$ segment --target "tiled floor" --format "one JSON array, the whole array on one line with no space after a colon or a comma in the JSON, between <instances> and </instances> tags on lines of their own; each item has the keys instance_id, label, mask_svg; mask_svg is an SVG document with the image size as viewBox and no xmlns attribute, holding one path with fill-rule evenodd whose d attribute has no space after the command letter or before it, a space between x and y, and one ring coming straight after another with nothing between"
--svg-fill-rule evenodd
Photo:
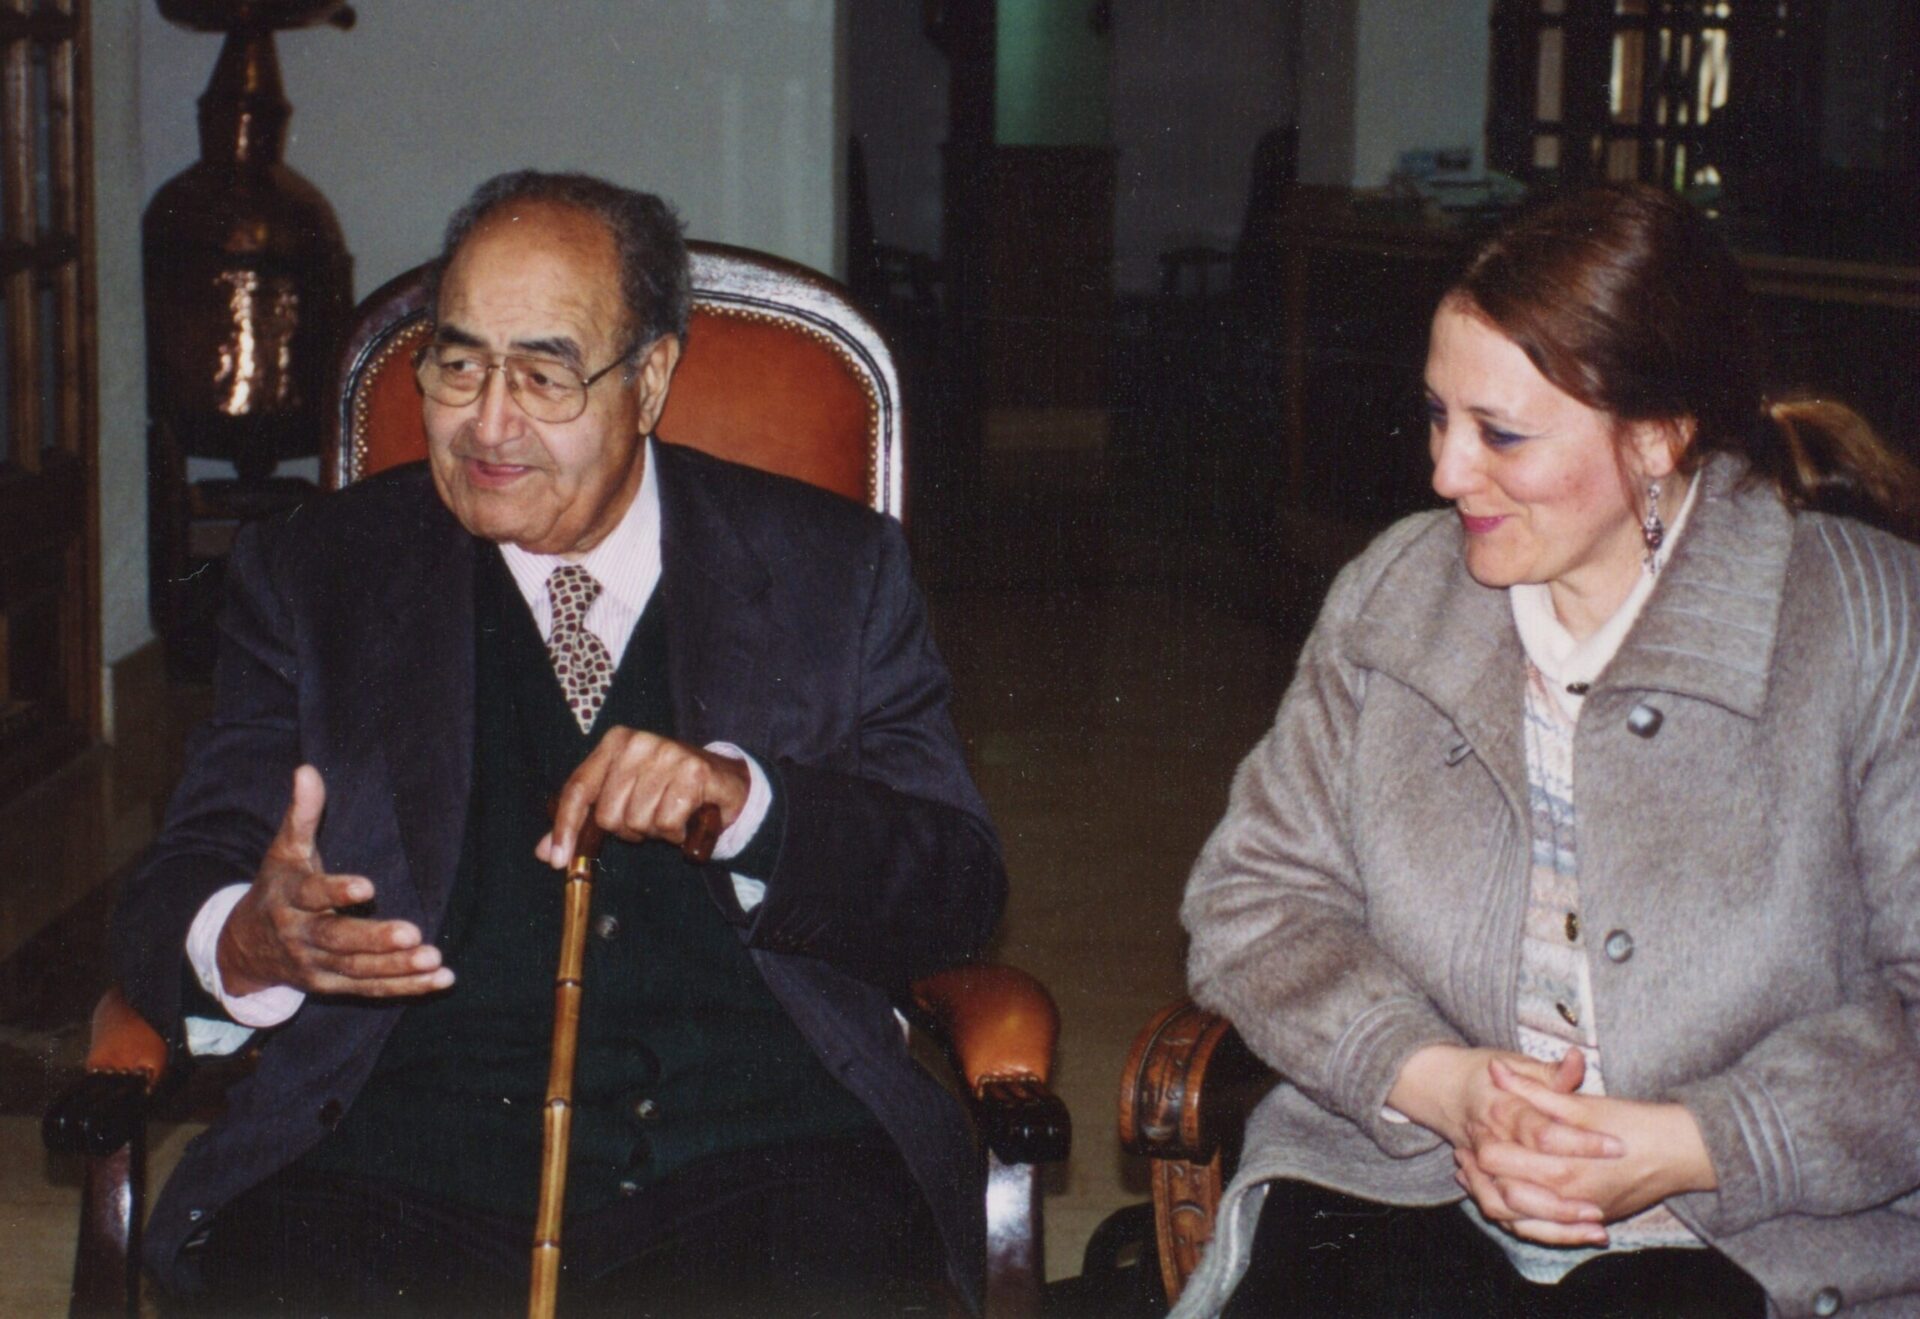
<instances>
[{"instance_id":1,"label":"tiled floor","mask_svg":"<svg viewBox=\"0 0 1920 1319\"><path fill-rule=\"evenodd\" d=\"M1074 1154L1047 1197L1049 1275L1076 1274L1086 1236L1114 1208L1146 1197L1144 1175L1119 1151L1115 1134L1117 1076L1133 1034L1154 1009L1181 993L1183 943L1176 908L1188 865L1222 806L1233 765L1265 726L1292 662L1302 616L1275 606L1275 571L1194 551L1191 541L1124 515L1089 536L1038 523L1001 526L975 548L1000 566L931 563L937 636L956 680L955 715L1002 834L1015 887L997 953L1045 979L1058 999L1065 1020L1056 1080L1075 1122ZM54 1314L63 1311L77 1193L76 1170L43 1155L27 1098L44 1078L0 1075L0 1093L16 1096L0 1119L0 1315ZM106 843L45 864L65 869L68 900L112 867L151 823L151 800L123 792L121 812L95 810L90 827ZM61 1070L78 1044L68 1038L37 1059L0 1047L0 1068ZM189 1133L175 1128L156 1150L156 1181ZM19 916L0 947L2 959L31 932L31 921ZM0 817L0 845L10 862L34 831L8 835ZM113 801L112 781L81 793ZM1062 565L1057 556L1091 554L1098 562ZM37 911L58 906L43 894Z\"/></svg>"}]
</instances>

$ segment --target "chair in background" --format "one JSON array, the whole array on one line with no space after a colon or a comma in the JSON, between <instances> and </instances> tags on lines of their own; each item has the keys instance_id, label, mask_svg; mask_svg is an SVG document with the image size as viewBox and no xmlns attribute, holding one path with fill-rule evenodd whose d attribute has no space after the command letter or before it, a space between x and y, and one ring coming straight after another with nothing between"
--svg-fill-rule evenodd
<instances>
[{"instance_id":1,"label":"chair in background","mask_svg":"<svg viewBox=\"0 0 1920 1319\"><path fill-rule=\"evenodd\" d=\"M1228 1021L1184 999L1158 1012L1135 1039L1120 1081L1120 1138L1128 1151L1149 1159L1156 1244L1161 1280L1169 1302L1177 1299L1211 1239L1223 1189L1238 1160L1246 1118L1279 1078L1249 1051Z\"/></svg>"},{"instance_id":2,"label":"chair in background","mask_svg":"<svg viewBox=\"0 0 1920 1319\"><path fill-rule=\"evenodd\" d=\"M694 315L658 434L723 457L805 480L900 519L904 511L904 421L892 355L879 332L834 283L802 267L741 248L692 243ZM1043 1280L1038 1164L1065 1159L1071 1135L1066 1109L1047 1087L1058 1020L1053 1001L1039 981L1009 966L975 965L936 974L914 986L910 1016L944 1042L981 1136L988 1167L988 1315L992 1317L1036 1314ZM113 988L96 1008L86 1077L48 1110L43 1126L47 1147L87 1158L72 1306L74 1314L138 1313L138 1239L143 1210L146 1119L157 1089L172 1078L164 1042ZM323 480L332 489L426 455L425 438L411 358L430 329L424 266L403 274L372 294L354 313L322 444Z\"/></svg>"}]
</instances>

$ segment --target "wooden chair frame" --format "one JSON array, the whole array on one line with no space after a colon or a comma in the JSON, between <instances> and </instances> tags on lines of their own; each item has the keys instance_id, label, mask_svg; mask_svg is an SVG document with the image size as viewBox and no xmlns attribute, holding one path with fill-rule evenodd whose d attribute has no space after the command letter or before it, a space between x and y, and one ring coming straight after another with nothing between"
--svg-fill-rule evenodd
<instances>
[{"instance_id":1,"label":"wooden chair frame","mask_svg":"<svg viewBox=\"0 0 1920 1319\"><path fill-rule=\"evenodd\" d=\"M1223 1189L1237 1161L1247 1116L1280 1078L1249 1051L1229 1021L1184 999L1158 1012L1136 1037L1122 1074L1119 1101L1121 1141L1128 1151L1149 1158L1158 1261L1167 1298L1177 1300L1211 1240Z\"/></svg>"}]
</instances>

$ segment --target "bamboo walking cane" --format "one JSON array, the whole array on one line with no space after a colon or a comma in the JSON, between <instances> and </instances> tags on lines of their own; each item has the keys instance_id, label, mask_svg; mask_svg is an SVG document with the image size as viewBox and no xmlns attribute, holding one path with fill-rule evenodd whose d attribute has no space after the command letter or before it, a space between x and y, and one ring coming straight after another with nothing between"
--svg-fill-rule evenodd
<instances>
[{"instance_id":1,"label":"bamboo walking cane","mask_svg":"<svg viewBox=\"0 0 1920 1319\"><path fill-rule=\"evenodd\" d=\"M603 831L590 819L583 824L567 872L564 899L562 943L555 979L555 1014L547 1096L543 1112L542 1163L538 1207L533 1231L529 1319L554 1319L560 1271L560 1243L571 1129L573 1082L578 1042L583 968L594 864L603 839ZM694 865L709 862L720 828L718 809L710 804L699 807L688 819L682 853Z\"/></svg>"}]
</instances>

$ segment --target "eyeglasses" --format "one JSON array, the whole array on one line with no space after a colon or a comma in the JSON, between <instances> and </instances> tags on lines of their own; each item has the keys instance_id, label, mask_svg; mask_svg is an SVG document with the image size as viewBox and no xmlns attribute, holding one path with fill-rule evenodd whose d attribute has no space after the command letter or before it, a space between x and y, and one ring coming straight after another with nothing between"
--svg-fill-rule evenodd
<instances>
[{"instance_id":1,"label":"eyeglasses","mask_svg":"<svg viewBox=\"0 0 1920 1319\"><path fill-rule=\"evenodd\" d=\"M436 402L452 407L465 406L481 395L493 370L503 370L508 390L521 409L534 420L554 424L569 423L585 413L590 387L629 360L640 345L632 344L609 365L587 377L556 359L515 354L493 355L469 346L430 342L416 351L414 362L416 378L422 391Z\"/></svg>"}]
</instances>

